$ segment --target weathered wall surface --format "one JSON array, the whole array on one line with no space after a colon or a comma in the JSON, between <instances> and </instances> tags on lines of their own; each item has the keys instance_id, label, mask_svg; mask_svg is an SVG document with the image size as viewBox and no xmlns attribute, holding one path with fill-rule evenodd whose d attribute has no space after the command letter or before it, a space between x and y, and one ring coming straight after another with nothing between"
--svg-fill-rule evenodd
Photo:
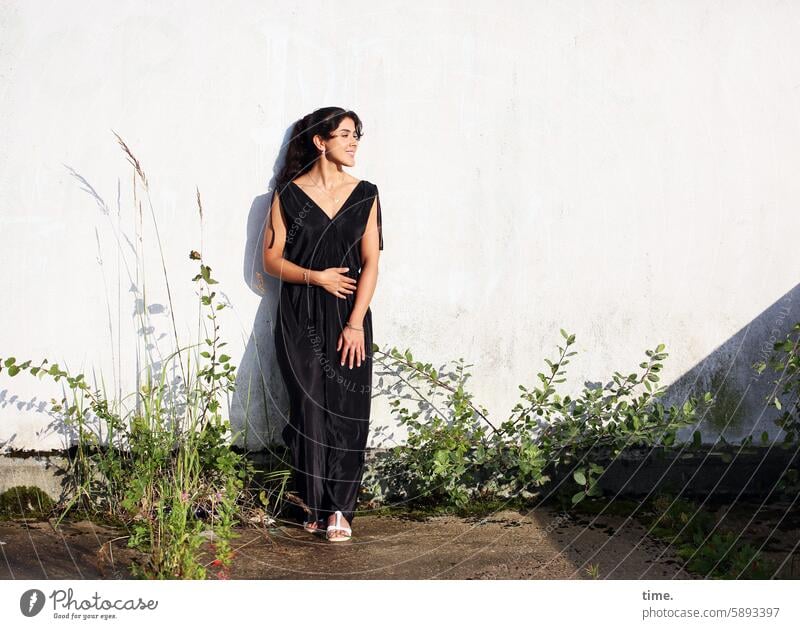
<instances>
[{"instance_id":1,"label":"weathered wall surface","mask_svg":"<svg viewBox=\"0 0 800 629\"><path fill-rule=\"evenodd\" d=\"M381 191L385 242L379 282L372 304L377 344L412 349L416 358L438 364L461 357L472 364L471 391L499 422L517 401L519 383L533 386L566 329L578 336L564 391L636 369L646 350L664 342L670 354L663 375L676 401L694 386L722 392L727 410L703 421L704 438L778 434L762 401L771 375L755 378L749 364L800 318L797 267L800 63L795 34L800 5L792 3L557 3L445 1L412 5L402 2L183 4L4 2L0 12L0 249L3 253L0 356L52 360L121 395L131 394L148 362L160 366L174 346L173 316L182 342L197 341L198 313L189 250L201 248L232 308L221 312L221 331L240 376L230 412L236 428L249 424L249 445L268 444L285 421L286 401L271 346L277 282L268 278L265 295L254 287L271 176L291 123L310 110L333 104L355 109L364 120L365 136L352 174L377 183ZM50 397L60 398L65 388L49 380L2 374L0 378L0 445L7 449L59 449L72 440L70 430L48 412ZM133 204L130 168L111 130L118 132L140 160L151 184L151 205L139 190L140 207ZM384 394L375 397L373 446L401 441ZM202 235L196 200L196 186L203 201ZM163 256L170 280L168 296L161 267Z\"/></svg>"}]
</instances>

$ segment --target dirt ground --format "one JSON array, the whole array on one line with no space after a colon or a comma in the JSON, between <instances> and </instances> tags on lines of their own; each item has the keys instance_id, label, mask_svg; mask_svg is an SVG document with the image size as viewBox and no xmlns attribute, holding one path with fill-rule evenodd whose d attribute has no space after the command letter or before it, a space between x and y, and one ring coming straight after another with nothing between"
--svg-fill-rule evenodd
<instances>
[{"instance_id":1,"label":"dirt ground","mask_svg":"<svg viewBox=\"0 0 800 629\"><path fill-rule=\"evenodd\" d=\"M286 522L271 528L240 528L232 544L237 553L230 575L231 579L592 579L588 567L595 566L598 579L696 579L680 569L673 550L664 543L649 538L641 524L618 515L570 516L542 505L531 512L503 510L486 517L435 516L422 520L382 515L357 515L353 523L353 540L330 544L323 536L306 533L300 526ZM136 552L126 548L124 533L86 521L64 523L55 531L52 521L34 522L0 522L0 579L71 579L130 578L129 565ZM209 553L204 558L208 565L215 558Z\"/></svg>"}]
</instances>

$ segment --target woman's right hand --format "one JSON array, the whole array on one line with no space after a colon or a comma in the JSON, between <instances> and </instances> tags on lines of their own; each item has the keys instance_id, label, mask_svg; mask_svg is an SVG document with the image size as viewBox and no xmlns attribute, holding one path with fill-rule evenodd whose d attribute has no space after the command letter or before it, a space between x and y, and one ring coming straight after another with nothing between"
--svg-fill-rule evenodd
<instances>
[{"instance_id":1,"label":"woman's right hand","mask_svg":"<svg viewBox=\"0 0 800 629\"><path fill-rule=\"evenodd\" d=\"M355 290L357 284L356 280L347 276L348 267L332 267L324 270L313 272L314 283L336 296L345 299L347 294L352 294Z\"/></svg>"}]
</instances>

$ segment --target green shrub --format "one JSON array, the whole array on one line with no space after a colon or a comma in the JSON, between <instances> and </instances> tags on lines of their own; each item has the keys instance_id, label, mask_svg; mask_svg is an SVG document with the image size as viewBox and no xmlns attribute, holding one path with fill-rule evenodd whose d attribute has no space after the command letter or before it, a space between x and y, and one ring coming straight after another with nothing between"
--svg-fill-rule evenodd
<instances>
[{"instance_id":1,"label":"green shrub","mask_svg":"<svg viewBox=\"0 0 800 629\"><path fill-rule=\"evenodd\" d=\"M415 360L410 350L381 352L374 346L388 372L397 377L397 384L389 388L390 404L399 424L407 428L407 443L392 449L378 464L375 476L368 481L368 492L373 496L397 496L408 502L462 505L479 498L525 495L551 480L546 470L568 469L572 485L571 504L601 493L599 481L605 470L600 461L633 446L673 445L678 429L696 422L698 415L714 402L710 393L687 399L682 406L665 407L659 399L666 389L657 385L666 354L663 345L645 352L648 359L640 364L641 372L625 375L616 371L605 385L586 385L576 398L558 394L557 385L564 382L565 368L575 351L568 351L576 336L561 330L565 343L555 361L545 359L549 369L538 375L540 386L529 388L519 384L522 401L515 405L508 419L495 427L484 407L475 405L465 386L470 375L462 358L437 369L430 364Z\"/></svg>"}]
</instances>

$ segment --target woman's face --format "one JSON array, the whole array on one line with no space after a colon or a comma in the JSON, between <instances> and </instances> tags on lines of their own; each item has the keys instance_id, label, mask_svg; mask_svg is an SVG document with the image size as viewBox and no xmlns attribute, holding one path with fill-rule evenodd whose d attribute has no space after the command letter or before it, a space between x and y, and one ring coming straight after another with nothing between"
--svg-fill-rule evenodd
<instances>
[{"instance_id":1,"label":"woman's face","mask_svg":"<svg viewBox=\"0 0 800 629\"><path fill-rule=\"evenodd\" d=\"M358 146L358 141L355 135L355 124L353 120L349 118L344 118L341 122L337 129L333 131L332 137L327 139L325 143L327 159L344 166L353 166L355 163L355 156Z\"/></svg>"}]
</instances>

